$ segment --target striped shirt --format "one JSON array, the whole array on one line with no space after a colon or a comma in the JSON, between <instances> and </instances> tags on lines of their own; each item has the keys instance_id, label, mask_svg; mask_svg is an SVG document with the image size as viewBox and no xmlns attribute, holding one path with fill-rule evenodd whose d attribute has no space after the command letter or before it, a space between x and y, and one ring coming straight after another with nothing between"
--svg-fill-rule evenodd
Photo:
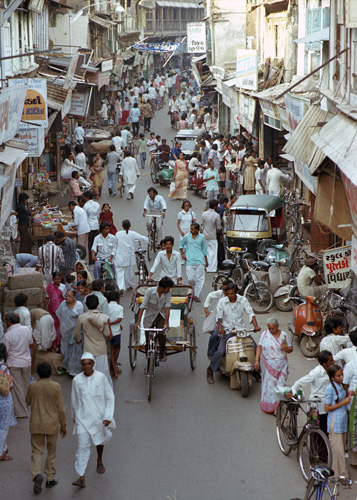
<instances>
[{"instance_id":1,"label":"striped shirt","mask_svg":"<svg viewBox=\"0 0 357 500\"><path fill-rule=\"evenodd\" d=\"M59 272L60 270L60 266L65 266L65 262L63 252L61 248L51 241L39 248L38 256L39 256L36 266L41 267L42 269L42 273L52 275L52 273L56 271Z\"/></svg>"}]
</instances>

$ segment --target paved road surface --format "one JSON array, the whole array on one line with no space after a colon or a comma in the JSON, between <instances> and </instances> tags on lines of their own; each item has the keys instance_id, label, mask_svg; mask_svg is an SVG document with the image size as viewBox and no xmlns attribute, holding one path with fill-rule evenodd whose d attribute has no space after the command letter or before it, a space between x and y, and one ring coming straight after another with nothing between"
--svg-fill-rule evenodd
<instances>
[{"instance_id":1,"label":"paved road surface","mask_svg":"<svg viewBox=\"0 0 357 500\"><path fill-rule=\"evenodd\" d=\"M304 497L305 482L300 474L294 450L287 458L278 449L275 431L275 417L262 413L259 407L260 385L255 382L247 399L241 398L240 393L229 389L229 380L217 375L214 386L208 385L205 378L207 363L206 351L208 336L198 335L197 369L191 372L188 352L173 356L158 368L153 387L153 398L151 404L146 401L146 380L144 376L144 356L139 353L137 368L132 372L128 362L128 327L132 314L129 308L131 296L128 292L121 301L125 309L123 327L121 360L123 373L114 383L116 398L115 416L117 427L112 441L105 446L104 459L106 474L98 475L95 469L95 454L93 449L86 476L87 488L79 491L70 484L76 478L74 459L76 448L76 437L71 435L70 402L71 379L66 376L54 378L62 384L68 420L68 436L58 441L57 472L60 482L53 490L44 490L41 496L55 500L65 500L73 498L127 500L259 500L286 500ZM9 451L14 458L12 462L0 464L0 498L5 500L24 500L34 497L29 469L30 461L30 439L27 419L21 419L17 428L11 428L8 441ZM139 180L134 201L109 197L105 188L102 201L110 201L118 229L123 219L130 218L133 230L146 234L144 219L141 215L143 200L151 183L147 168ZM291 382L306 373L315 366L316 362L307 360L296 346L289 358ZM176 218L181 202L169 200L164 233L173 235L179 241ZM152 129L169 140L174 136L168 125L167 108L159 112L153 121ZM272 310L271 314L258 316L259 325L264 327L268 316L276 314L284 331L291 315ZM198 334L203 317L203 304L194 304L192 315L196 319ZM205 202L191 193L192 208L200 215ZM211 291L212 275L208 274L202 297ZM354 492L342 492L341 499L356 499L356 488L354 484ZM167 198L168 188L160 188L159 192ZM352 478L357 479L357 472L351 471ZM260 334L253 334L257 340Z\"/></svg>"}]
</instances>

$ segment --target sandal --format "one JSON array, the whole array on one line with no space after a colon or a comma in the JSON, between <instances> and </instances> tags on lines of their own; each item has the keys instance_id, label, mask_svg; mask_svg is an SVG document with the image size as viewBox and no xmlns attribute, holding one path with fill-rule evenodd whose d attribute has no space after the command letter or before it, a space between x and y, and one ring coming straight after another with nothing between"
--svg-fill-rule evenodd
<instances>
[{"instance_id":1,"label":"sandal","mask_svg":"<svg viewBox=\"0 0 357 500\"><path fill-rule=\"evenodd\" d=\"M82 488L83 488L87 485L85 485L85 480L80 478L79 479L73 482L72 481L72 485Z\"/></svg>"},{"instance_id":2,"label":"sandal","mask_svg":"<svg viewBox=\"0 0 357 500\"><path fill-rule=\"evenodd\" d=\"M97 464L97 473L101 474L105 473L105 468L103 464L101 463L102 464Z\"/></svg>"},{"instance_id":3,"label":"sandal","mask_svg":"<svg viewBox=\"0 0 357 500\"><path fill-rule=\"evenodd\" d=\"M0 461L5 461L5 462L13 460L13 458L5 453L6 454L4 454L0 457Z\"/></svg>"}]
</instances>

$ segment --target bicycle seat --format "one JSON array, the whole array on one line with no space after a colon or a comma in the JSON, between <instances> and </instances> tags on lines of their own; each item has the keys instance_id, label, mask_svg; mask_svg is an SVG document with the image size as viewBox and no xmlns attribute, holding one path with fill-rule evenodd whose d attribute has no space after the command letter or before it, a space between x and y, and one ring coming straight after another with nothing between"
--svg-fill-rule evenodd
<instances>
[{"instance_id":1,"label":"bicycle seat","mask_svg":"<svg viewBox=\"0 0 357 500\"><path fill-rule=\"evenodd\" d=\"M235 263L231 260L229 259L227 259L222 262L222 268L225 269L234 269L236 267Z\"/></svg>"},{"instance_id":2,"label":"bicycle seat","mask_svg":"<svg viewBox=\"0 0 357 500\"><path fill-rule=\"evenodd\" d=\"M140 249L136 251L135 250L135 254L142 254L146 253L146 250Z\"/></svg>"},{"instance_id":3,"label":"bicycle seat","mask_svg":"<svg viewBox=\"0 0 357 500\"><path fill-rule=\"evenodd\" d=\"M310 468L311 470L311 472L315 472L317 474L321 477L326 479L334 475L334 471L332 468L325 466L315 466Z\"/></svg>"},{"instance_id":4,"label":"bicycle seat","mask_svg":"<svg viewBox=\"0 0 357 500\"><path fill-rule=\"evenodd\" d=\"M262 270L267 270L270 266L270 264L264 261L252 261L251 264L253 267L260 268Z\"/></svg>"}]
</instances>

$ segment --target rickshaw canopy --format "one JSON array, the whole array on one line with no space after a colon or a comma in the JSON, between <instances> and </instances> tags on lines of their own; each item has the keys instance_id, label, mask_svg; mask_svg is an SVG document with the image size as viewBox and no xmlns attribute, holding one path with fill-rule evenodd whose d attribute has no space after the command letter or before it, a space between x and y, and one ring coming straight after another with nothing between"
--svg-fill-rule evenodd
<instances>
[{"instance_id":1,"label":"rickshaw canopy","mask_svg":"<svg viewBox=\"0 0 357 500\"><path fill-rule=\"evenodd\" d=\"M265 210L268 214L273 211L283 207L283 199L277 196L269 195L263 195L245 195L239 196L237 200L233 205L230 210L240 209L255 210Z\"/></svg>"}]
</instances>

